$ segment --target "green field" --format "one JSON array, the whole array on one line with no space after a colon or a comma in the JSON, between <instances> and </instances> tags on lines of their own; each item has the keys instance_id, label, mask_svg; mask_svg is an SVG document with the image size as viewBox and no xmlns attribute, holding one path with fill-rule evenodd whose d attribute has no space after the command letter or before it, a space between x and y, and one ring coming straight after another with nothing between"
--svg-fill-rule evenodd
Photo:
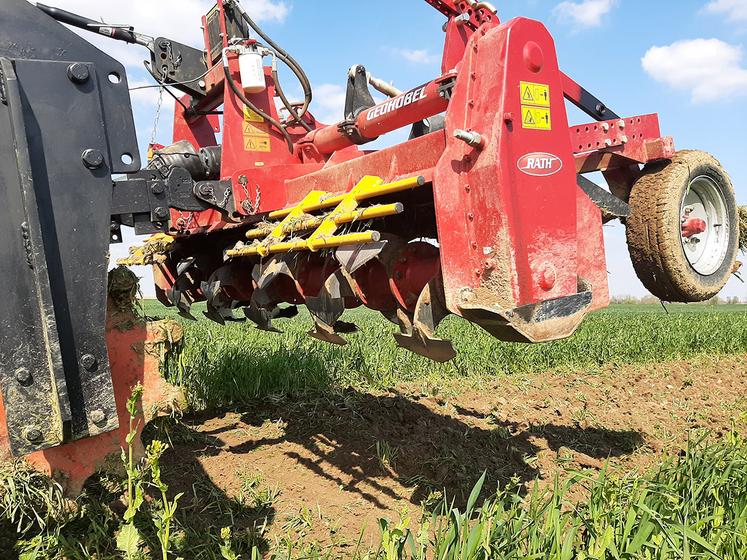
<instances>
[{"instance_id":1,"label":"green field","mask_svg":"<svg viewBox=\"0 0 747 560\"><path fill-rule=\"evenodd\" d=\"M746 394L730 384L710 410L705 406L715 385L729 378L747 351L747 306L616 305L589 317L573 338L534 346L500 343L476 327L451 316L439 329L439 336L453 340L458 356L453 362L439 365L397 348L391 335L396 327L372 312L353 309L343 318L360 326L345 348L330 346L306 336L312 320L305 310L295 319L276 322L283 334L263 333L246 322L219 326L202 317L200 304L193 309L197 321L186 320L154 301L144 301L142 310L149 318L175 318L184 329L184 342L166 365L165 376L184 388L191 408L211 412L161 419L148 426L149 460L127 466L136 492L128 492L128 479L119 472L102 473L76 502L65 501L59 486L18 462L0 464L0 558L16 560L343 560L685 560L744 560L747 547L747 443L740 432L747 425ZM487 454L502 457L513 476L502 486L483 476L470 496L469 490L486 467L470 473L464 501L438 488L401 509L387 510L364 543L359 500L348 511L357 532L345 535L326 516L320 501L340 498L344 484L321 496L316 487L324 480L323 455L308 487L314 499L297 510L281 510L287 488L268 484L253 468L258 453L294 440L289 431L318 423L293 441L316 449L317 437L327 437L353 465L356 481L372 479L374 485L425 483L425 476L402 476L391 465L419 448L418 465L448 466L447 472ZM637 376L644 389L639 404L654 403L643 420L656 424L673 454L648 446L642 434L603 416L587 414L586 388L602 387L602 405L623 410L630 396L629 376ZM460 394L482 393L498 379L519 387L521 403L502 421L506 400L488 413L488 427L475 428L479 413L456 403ZM229 433L246 433L246 451L219 442L223 429L210 423L232 413L243 417ZM535 469L540 454L525 453L541 438L557 439L548 476ZM433 429L421 441L394 438L385 427L412 429L420 420ZM211 479L203 469L230 459L233 452L241 459L238 468ZM588 452L601 445L590 469L573 463L574 445ZM286 477L287 452L265 466L265 472ZM620 456L605 455L605 444L638 440ZM668 385L677 360L686 360L689 373ZM437 439L451 430L453 439L444 455L439 455ZM365 419L378 435L352 429L348 422ZM541 390L547 379L561 379L561 393ZM242 479L240 490L230 492L220 484L232 477ZM397 406L421 414L405 426ZM710 421L716 433L695 429L697 423ZM531 419L553 414L550 422L531 424ZM530 386L540 387L532 400L523 390ZM421 395L440 401L425 409ZM620 469L620 459L643 467ZM173 446L162 458L161 439ZM645 412L631 404L628 418ZM707 379L697 379L712 367L715 373ZM538 473L522 480L518 472Z\"/></svg>"},{"instance_id":2,"label":"green field","mask_svg":"<svg viewBox=\"0 0 747 560\"><path fill-rule=\"evenodd\" d=\"M596 368L607 364L620 365L684 359L702 355L726 355L747 351L747 305L698 306L672 305L665 309L656 305L618 305L591 315L574 336L566 340L538 345L500 343L479 328L456 317L450 317L439 328L439 335L453 341L458 356L451 363L437 364L397 347L391 334L397 329L380 315L366 310L350 310L343 318L358 324L359 332L347 336L349 344L345 347L330 346L306 335L313 321L304 310L295 319L276 321L283 334L267 333L256 329L248 322L220 326L202 317L200 307L195 305L194 316L201 317L196 323L182 319L156 302L148 301L143 305L147 316L174 316L184 326L186 343L179 359L169 364L169 376L187 389L190 400L198 408L246 402L270 394L285 394L308 389L324 389L334 386L352 386L368 389L387 388L401 382L419 381L462 380L473 384L497 375L534 373L543 371Z\"/></svg>"}]
</instances>

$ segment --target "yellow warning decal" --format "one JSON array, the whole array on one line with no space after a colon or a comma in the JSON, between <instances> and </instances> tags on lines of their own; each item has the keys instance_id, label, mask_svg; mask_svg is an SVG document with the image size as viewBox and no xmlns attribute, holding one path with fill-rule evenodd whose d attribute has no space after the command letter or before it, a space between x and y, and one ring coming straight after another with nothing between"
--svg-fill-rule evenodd
<instances>
[{"instance_id":1,"label":"yellow warning decal","mask_svg":"<svg viewBox=\"0 0 747 560\"><path fill-rule=\"evenodd\" d=\"M543 107L550 107L550 89L549 85L522 81L520 84L521 105L531 105Z\"/></svg>"},{"instance_id":2,"label":"yellow warning decal","mask_svg":"<svg viewBox=\"0 0 747 560\"><path fill-rule=\"evenodd\" d=\"M526 129L543 130L552 130L552 123L550 110L545 108L522 106L522 127Z\"/></svg>"},{"instance_id":3,"label":"yellow warning decal","mask_svg":"<svg viewBox=\"0 0 747 560\"><path fill-rule=\"evenodd\" d=\"M243 136L244 144L244 150L252 152L271 152L271 146L269 130L269 126L261 116L254 111L245 107L244 110Z\"/></svg>"},{"instance_id":4,"label":"yellow warning decal","mask_svg":"<svg viewBox=\"0 0 747 560\"><path fill-rule=\"evenodd\" d=\"M247 107L244 107L244 120L247 122L264 122L265 119L259 115L259 114Z\"/></svg>"}]
</instances>

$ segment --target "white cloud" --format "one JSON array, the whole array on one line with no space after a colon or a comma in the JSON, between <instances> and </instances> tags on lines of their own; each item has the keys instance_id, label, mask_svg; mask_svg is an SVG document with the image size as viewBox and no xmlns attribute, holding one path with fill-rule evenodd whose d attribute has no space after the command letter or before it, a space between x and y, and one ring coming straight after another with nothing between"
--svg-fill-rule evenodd
<instances>
[{"instance_id":1,"label":"white cloud","mask_svg":"<svg viewBox=\"0 0 747 560\"><path fill-rule=\"evenodd\" d=\"M717 14L723 14L727 16L730 21L747 22L747 0L712 0L706 5L705 10L710 13Z\"/></svg>"},{"instance_id":2,"label":"white cloud","mask_svg":"<svg viewBox=\"0 0 747 560\"><path fill-rule=\"evenodd\" d=\"M610 12L618 0L582 0L577 2L568 1L564 1L557 5L553 11L556 17L562 21L569 21L579 27L596 27L601 25L604 16Z\"/></svg>"},{"instance_id":3,"label":"white cloud","mask_svg":"<svg viewBox=\"0 0 747 560\"><path fill-rule=\"evenodd\" d=\"M741 47L729 44L717 39L694 39L696 40L679 41L667 46L656 46L651 48L642 59L643 68L651 77L676 89L690 92L694 103L728 99L740 95L744 95L747 90L747 71L742 64L743 52Z\"/></svg>"},{"instance_id":4,"label":"white cloud","mask_svg":"<svg viewBox=\"0 0 747 560\"><path fill-rule=\"evenodd\" d=\"M439 58L425 49L389 48L390 52L397 56L398 56L413 64L431 64L438 62Z\"/></svg>"},{"instance_id":5,"label":"white cloud","mask_svg":"<svg viewBox=\"0 0 747 560\"><path fill-rule=\"evenodd\" d=\"M99 0L56 0L53 4L57 7L100 21L115 24L125 24L133 26L137 32L152 36L165 36L180 42L199 48L203 47L204 40L201 28L201 19L215 4L215 0L130 0L126 2L103 2ZM128 67L142 67L142 61L149 58L147 51L142 47L109 40L84 31L74 30ZM283 22L291 11L287 0L243 0L242 4L256 22Z\"/></svg>"},{"instance_id":6,"label":"white cloud","mask_svg":"<svg viewBox=\"0 0 747 560\"><path fill-rule=\"evenodd\" d=\"M316 119L321 122L327 124L332 124L341 121L343 117L346 95L346 88L337 84L323 84L313 87L314 99L312 111Z\"/></svg>"}]
</instances>

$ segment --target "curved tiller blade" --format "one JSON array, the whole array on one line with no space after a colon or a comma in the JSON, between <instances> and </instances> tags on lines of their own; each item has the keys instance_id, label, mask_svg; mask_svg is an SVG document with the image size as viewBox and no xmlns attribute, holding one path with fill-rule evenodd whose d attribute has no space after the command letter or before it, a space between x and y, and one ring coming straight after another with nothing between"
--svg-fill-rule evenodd
<instances>
[{"instance_id":1,"label":"curved tiller blade","mask_svg":"<svg viewBox=\"0 0 747 560\"><path fill-rule=\"evenodd\" d=\"M314 320L315 328L307 333L312 337L325 342L338 345L344 345L348 342L338 333L348 333L357 331L355 324L338 321L345 310L345 297L354 297L343 271L339 269L328 277L320 291L318 297L306 297L306 305Z\"/></svg>"},{"instance_id":2,"label":"curved tiller blade","mask_svg":"<svg viewBox=\"0 0 747 560\"><path fill-rule=\"evenodd\" d=\"M439 276L429 282L419 296L415 311L412 316L403 310L398 310L398 316L401 332L393 335L399 346L417 354L437 362L447 362L455 357L456 353L451 342L435 336L436 327L449 313L445 305L443 291Z\"/></svg>"},{"instance_id":3,"label":"curved tiller blade","mask_svg":"<svg viewBox=\"0 0 747 560\"><path fill-rule=\"evenodd\" d=\"M177 270L178 274L169 293L169 299L178 310L180 316L189 320L196 321L196 319L191 313L191 306L194 300L188 292L196 286L196 279L195 274L197 271L193 269L194 259L190 258L183 261L177 265Z\"/></svg>"},{"instance_id":4,"label":"curved tiller blade","mask_svg":"<svg viewBox=\"0 0 747 560\"><path fill-rule=\"evenodd\" d=\"M269 295L268 289L272 282L280 275L285 275L293 279L293 275L288 264L284 258L275 257L268 262L257 264L254 268L252 274L256 287L251 298L250 305L244 309L244 313L247 318L254 322L258 329L270 332L278 333L283 332L272 325L272 319L277 318L293 318L299 313L296 307L279 308Z\"/></svg>"},{"instance_id":5,"label":"curved tiller blade","mask_svg":"<svg viewBox=\"0 0 747 560\"><path fill-rule=\"evenodd\" d=\"M224 288L227 280L230 281L231 277L229 267L221 267L214 272L207 281L201 284L202 290L207 302L207 310L202 313L209 319L220 324L225 324L226 321L233 322L244 320L238 318L234 315L234 311L239 303L229 296Z\"/></svg>"}]
</instances>

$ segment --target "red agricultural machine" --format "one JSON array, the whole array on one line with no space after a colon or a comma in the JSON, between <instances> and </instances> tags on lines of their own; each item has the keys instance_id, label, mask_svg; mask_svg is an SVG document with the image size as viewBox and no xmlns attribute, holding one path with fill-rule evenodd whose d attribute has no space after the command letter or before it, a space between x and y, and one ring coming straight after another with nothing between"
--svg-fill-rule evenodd
<instances>
[{"instance_id":1,"label":"red agricultural machine","mask_svg":"<svg viewBox=\"0 0 747 560\"><path fill-rule=\"evenodd\" d=\"M133 337L121 323L106 329L108 244L121 241L122 226L150 236L122 265L153 265L159 301L192 318L194 302L206 302L205 315L216 322L247 320L270 332L302 304L311 312L310 336L339 346L356 326L343 320L345 310L362 306L378 311L398 326L397 345L440 362L455 356L451 343L436 336L437 324L448 314L459 315L503 341L538 343L570 336L588 313L609 303L602 225L617 218L626 224L632 261L641 281L664 301L699 302L717 294L734 271L738 244L737 210L731 180L713 157L699 151L676 152L671 138L661 134L657 114L621 117L560 69L553 39L541 23L523 18L501 23L492 4L472 0L425 0L445 16L445 45L440 77L402 92L357 65L349 70L343 121L330 125L319 123L309 110L314 92L300 64L261 29L236 0L220 0L203 19L205 47L197 48L22 0L2 0L0 7L0 178L2 277L11 294L0 301L3 330L0 363L9 446L15 454L42 453L48 467L87 472L117 441L118 418L132 374L149 366L128 351ZM141 165L124 67L60 23L142 46L150 53L147 67L160 88L178 93L171 145L151 147L148 163ZM305 92L301 103L288 100L278 76L279 62L290 68ZM365 150L369 141L409 126L409 141L379 151ZM588 114L590 123L569 124L566 101ZM585 176L600 171L609 187L603 188ZM387 98L377 103L371 87Z\"/></svg>"}]
</instances>

